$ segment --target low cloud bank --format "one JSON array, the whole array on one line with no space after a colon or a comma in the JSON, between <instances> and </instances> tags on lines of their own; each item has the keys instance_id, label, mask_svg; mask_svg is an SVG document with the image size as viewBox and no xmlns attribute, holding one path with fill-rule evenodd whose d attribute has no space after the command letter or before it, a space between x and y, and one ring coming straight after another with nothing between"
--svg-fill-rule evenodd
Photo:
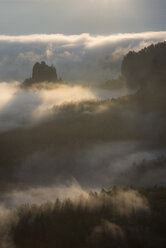
<instances>
[{"instance_id":1,"label":"low cloud bank","mask_svg":"<svg viewBox=\"0 0 166 248\"><path fill-rule=\"evenodd\" d=\"M123 56L131 50L135 50L136 51L152 43L160 42L166 40L166 32L148 32L144 33L121 34L106 36L93 36L89 34L72 35L54 34L50 35L44 34L38 34L22 36L8 36L0 35L0 81L23 80L31 75L30 73L35 62L44 60L49 64L53 63L56 67L59 76L68 81L73 82L86 82L90 83L95 82L102 82L118 76L120 72L120 67Z\"/></svg>"},{"instance_id":2,"label":"low cloud bank","mask_svg":"<svg viewBox=\"0 0 166 248\"><path fill-rule=\"evenodd\" d=\"M59 107L65 105L76 104L80 103L84 101L94 101L115 98L119 97L123 95L127 94L128 90L119 90L110 92L105 89L96 88L92 87L85 87L82 85L73 85L61 83L62 84L48 83L42 83L34 84L32 88L27 89L21 88L19 82L2 82L0 85L0 92L2 92L2 96L0 100L0 132L11 130L16 128L23 127L23 128L37 124L42 121L46 120L57 113L52 108Z\"/></svg>"},{"instance_id":3,"label":"low cloud bank","mask_svg":"<svg viewBox=\"0 0 166 248\"><path fill-rule=\"evenodd\" d=\"M127 142L115 142L103 144L88 145L85 149L79 145L73 146L72 143L70 145L56 146L52 150L49 146L45 152L45 148L39 152L35 151L39 148L31 143L32 150L27 156L16 142L16 149L14 152L14 158L8 158L6 162L6 168L1 167L1 195L0 200L5 206L16 207L25 202L34 203L42 203L45 201L51 200L57 197L61 199L68 197L72 198L76 197L80 194L85 194L90 190L103 188L110 189L113 185L117 185L139 187L145 186L147 187L156 185L165 186L166 162L166 150L149 149L148 144L129 141ZM24 143L27 154L29 152L28 145Z\"/></svg>"},{"instance_id":4,"label":"low cloud bank","mask_svg":"<svg viewBox=\"0 0 166 248\"><path fill-rule=\"evenodd\" d=\"M19 83L4 83L0 85L5 93L0 108L0 140L1 154L0 158L1 170L0 176L1 190L5 192L23 189L26 189L27 196L31 202L31 198L27 195L33 193L30 189L45 187L47 188L64 184L73 177L78 181L81 186L92 188L109 187L114 184L140 186L165 185L165 176L166 171L165 162L165 155L166 153L163 133L164 127L165 113L159 114L152 112L146 113L142 112L138 109L124 108L123 99L115 100L107 100L109 93L105 90L93 87L84 87L80 85L60 84L38 84L28 89L19 88ZM109 99L123 93L118 93L110 92ZM159 137L163 137L163 141L159 141ZM40 194L40 190L35 194ZM24 195L24 191L20 194Z\"/></svg>"},{"instance_id":5,"label":"low cloud bank","mask_svg":"<svg viewBox=\"0 0 166 248\"><path fill-rule=\"evenodd\" d=\"M43 83L42 86L43 87L35 89L35 87L29 90L26 90L19 88L20 83L0 83L0 90L2 93L2 97L0 101L0 132L21 127L26 127L35 123L51 115L51 110L53 106L58 106L69 103L79 102L85 100L95 100L96 98L95 94L89 89L81 86L72 86L63 84L59 85L50 84L45 89Z\"/></svg>"},{"instance_id":6,"label":"low cloud bank","mask_svg":"<svg viewBox=\"0 0 166 248\"><path fill-rule=\"evenodd\" d=\"M113 185L122 185L138 187L142 186L165 185L165 178L166 168L165 164L166 158L165 159L166 149L161 150L149 149L147 144L129 141L130 142L114 142L101 145L94 145L87 148L73 148L68 151L68 147L63 147L63 153L57 150L53 152L49 151L45 153L42 152L36 153L24 158L19 167L13 173L13 183L17 184L19 188L23 187L40 186L58 185L67 181L73 177L85 188L109 188Z\"/></svg>"}]
</instances>

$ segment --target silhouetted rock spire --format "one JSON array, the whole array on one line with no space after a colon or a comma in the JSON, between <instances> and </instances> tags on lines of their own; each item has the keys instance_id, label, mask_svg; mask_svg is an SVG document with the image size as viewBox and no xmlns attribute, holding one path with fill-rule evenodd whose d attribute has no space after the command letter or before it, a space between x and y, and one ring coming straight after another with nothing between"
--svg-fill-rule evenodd
<instances>
[{"instance_id":1,"label":"silhouetted rock spire","mask_svg":"<svg viewBox=\"0 0 166 248\"><path fill-rule=\"evenodd\" d=\"M53 66L48 66L43 60L41 63L37 62L33 67L32 72L32 77L25 80L23 84L25 86L30 86L34 83L47 82L58 82L62 80L59 80L57 75L56 68L52 65Z\"/></svg>"},{"instance_id":2,"label":"silhouetted rock spire","mask_svg":"<svg viewBox=\"0 0 166 248\"><path fill-rule=\"evenodd\" d=\"M50 82L58 81L56 69L54 66L48 66L43 60L41 63L37 62L33 67L32 76L32 80L35 82L52 81Z\"/></svg>"}]
</instances>

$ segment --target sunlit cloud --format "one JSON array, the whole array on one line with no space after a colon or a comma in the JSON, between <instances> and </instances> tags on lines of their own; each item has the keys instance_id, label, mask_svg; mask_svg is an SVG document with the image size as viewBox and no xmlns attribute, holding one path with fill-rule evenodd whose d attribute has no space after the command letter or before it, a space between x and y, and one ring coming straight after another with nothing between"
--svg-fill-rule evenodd
<instances>
[{"instance_id":1,"label":"sunlit cloud","mask_svg":"<svg viewBox=\"0 0 166 248\"><path fill-rule=\"evenodd\" d=\"M125 33L110 35L105 36L101 35L99 35L93 36L87 33L82 34L78 35L74 35L54 34L40 34L24 35L16 36L0 35L0 42L7 42L16 43L14 42L23 43L46 43L51 42L56 43L62 45L68 44L71 45L75 45L80 43L83 44L88 47L90 46L101 45L104 43L109 42L115 42L124 40L128 39L132 40L139 39L166 39L166 31L162 31L158 32L153 32L133 33Z\"/></svg>"},{"instance_id":2,"label":"sunlit cloud","mask_svg":"<svg viewBox=\"0 0 166 248\"><path fill-rule=\"evenodd\" d=\"M9 84L5 82L1 82L0 85L0 91L1 95L0 100L0 110L2 109L4 105L10 101L15 93L16 92L17 92L19 84L18 82L14 82L10 84Z\"/></svg>"},{"instance_id":3,"label":"sunlit cloud","mask_svg":"<svg viewBox=\"0 0 166 248\"><path fill-rule=\"evenodd\" d=\"M35 62L45 60L49 65L54 64L57 69L58 76L64 80L70 82L86 82L90 83L99 82L104 82L112 78L117 77L120 73L121 62L123 58L123 56L131 50L137 51L148 45L166 40L166 32L147 32L145 33L139 33L117 34L104 36L100 35L94 36L87 33L76 35L52 34L36 34L20 36L12 36L0 35L0 81L7 81L20 80L22 81L26 78L31 76L32 68Z\"/></svg>"}]
</instances>

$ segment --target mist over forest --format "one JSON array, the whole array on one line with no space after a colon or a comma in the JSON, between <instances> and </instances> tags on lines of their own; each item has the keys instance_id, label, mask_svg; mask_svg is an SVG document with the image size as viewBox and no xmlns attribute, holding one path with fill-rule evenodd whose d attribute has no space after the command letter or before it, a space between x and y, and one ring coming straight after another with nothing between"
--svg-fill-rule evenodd
<instances>
[{"instance_id":1,"label":"mist over forest","mask_svg":"<svg viewBox=\"0 0 166 248\"><path fill-rule=\"evenodd\" d=\"M2 59L0 65L0 91L2 95L0 102L0 215L2 221L0 225L0 240L2 248L19 248L34 247L47 248L56 247L60 248L67 247L77 248L126 247L165 247L166 195L166 96L166 44L163 33L152 33L127 35L126 37L115 36L107 39L102 37L94 39L87 35L67 38L59 35L58 40L46 46L46 42L40 42L38 37L23 37L18 40L15 36L11 41L8 37L0 38L0 52ZM9 64L9 57L5 55L6 50L11 55ZM14 47L11 54L11 42ZM44 39L51 39L50 35Z\"/></svg>"}]
</instances>

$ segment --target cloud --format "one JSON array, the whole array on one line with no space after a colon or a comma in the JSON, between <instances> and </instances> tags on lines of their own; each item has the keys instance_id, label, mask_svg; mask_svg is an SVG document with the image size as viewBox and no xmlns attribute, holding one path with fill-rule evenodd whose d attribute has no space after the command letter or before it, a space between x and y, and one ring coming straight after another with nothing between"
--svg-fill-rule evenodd
<instances>
[{"instance_id":1,"label":"cloud","mask_svg":"<svg viewBox=\"0 0 166 248\"><path fill-rule=\"evenodd\" d=\"M83 187L106 187L115 184L142 186L150 186L156 184L165 185L165 149L160 142L156 145L155 141L164 138L165 113L156 113L152 111L147 112L141 111L139 107L131 106L127 100L109 100L118 97L128 92L114 92L102 89L98 87L81 84L71 84L63 83L59 84L47 83L37 84L30 88L26 89L21 88L19 82L2 82L0 86L3 97L0 101L0 132L1 164L0 171L1 185L7 190L26 188L27 191L35 187L49 187L63 184L73 176ZM73 41L60 42L56 44L47 42L46 45L36 41L32 44L19 41L0 43L0 47L4 44L15 46L19 49L24 49L17 58L25 62L31 58L36 59L37 53L44 51L48 58L52 57L58 51L57 58L65 61L65 56L70 60L74 55L75 63L82 63L82 56L86 55L88 63L93 61L94 68L96 68L95 61L100 61L100 67L104 70L112 70L111 64L119 63L121 55L126 53L130 47L136 50L151 42L150 40L138 40L133 38L134 42L131 42L131 37L126 39L120 35L113 38L93 37L84 35L80 36L74 36ZM101 62L102 55L107 53L113 43L109 58ZM32 46L35 50L28 51ZM92 69L89 63L87 69ZM148 33L148 38L152 35ZM162 155L164 158L161 162Z\"/></svg>"},{"instance_id":2,"label":"cloud","mask_svg":"<svg viewBox=\"0 0 166 248\"><path fill-rule=\"evenodd\" d=\"M0 85L0 90L2 94L0 101L0 133L9 130L21 127L22 128L35 125L54 116L54 118L57 111L58 113L61 106L73 105L74 106L84 101L92 101L116 98L123 95L127 94L127 90L116 91L110 92L105 89L84 86L82 85L72 85L63 83L57 84L49 82L49 84L45 82L39 84L35 84L29 89L20 88L20 82L2 82ZM97 110L95 111L100 111L103 109L101 108Z\"/></svg>"},{"instance_id":3,"label":"cloud","mask_svg":"<svg viewBox=\"0 0 166 248\"><path fill-rule=\"evenodd\" d=\"M67 222L67 227L73 226L70 216L77 216L76 220L79 220L79 231L87 227L87 222L84 221L85 215L89 216L88 221L90 227L88 231L88 242L95 244L107 236L111 237L111 241L119 242L119 238L123 244L125 240L126 231L124 223L128 223L128 219L142 216L146 216L150 211L149 203L145 197L134 190L126 189L120 189L120 188L108 192L94 191L89 194L84 190L81 187L75 180L73 183L65 186L63 185L56 187L38 187L27 190L14 190L4 195L4 200L2 205L0 205L0 220L1 218L0 227L1 248L14 248L17 243L15 236L15 231L20 224L23 223L21 226L21 232L25 226L27 222L31 221L34 230L36 230L36 221L40 221L43 216L46 224L52 231L52 225L49 224L51 220L54 225L54 238L56 233L55 225L57 221L54 222L55 216L58 217L58 224L61 228L61 221L63 221L64 211L65 213L65 218L71 222L69 226ZM62 237L66 236L66 229L61 229L63 234ZM40 235L43 230L40 225ZM50 241L51 236L49 236L47 243ZM27 236L23 237L25 241ZM93 215L96 215L95 220ZM40 216L40 219L35 217ZM27 230L28 236L30 235ZM92 214L93 220L91 217Z\"/></svg>"},{"instance_id":4,"label":"cloud","mask_svg":"<svg viewBox=\"0 0 166 248\"><path fill-rule=\"evenodd\" d=\"M19 82L9 83L0 83L0 90L2 94L0 101L0 132L21 127L27 127L28 125L32 125L41 120L51 115L51 111L53 107L63 105L63 104L80 102L84 100L95 100L96 98L95 94L89 89L81 86L72 86L64 84L48 84L50 85L45 84L37 85L37 88L34 87L29 90L21 89L19 87Z\"/></svg>"},{"instance_id":5,"label":"cloud","mask_svg":"<svg viewBox=\"0 0 166 248\"><path fill-rule=\"evenodd\" d=\"M42 204L46 202L50 201L54 202L58 197L61 201L68 199L71 199L72 201L77 202L81 195L84 199L88 199L88 192L82 188L74 178L70 180L65 184L53 185L46 187L42 186L36 187L31 187L28 189L14 189L10 192L4 194L3 198L3 202L1 202L1 207L0 209L3 214L5 210L12 208L18 208L20 205L25 204Z\"/></svg>"},{"instance_id":6,"label":"cloud","mask_svg":"<svg viewBox=\"0 0 166 248\"><path fill-rule=\"evenodd\" d=\"M114 213L116 212L119 216L124 216L128 217L130 215L139 211L148 211L149 209L148 203L146 199L140 194L135 190L130 189L126 190L117 187L115 194L109 195L105 194L101 194L99 188L84 188L73 178L67 181L67 183L63 184L54 185L46 186L39 186L19 189L14 189L10 191L3 194L0 203L0 213L2 216L8 213L8 209L15 209L24 204L35 204L39 205L43 204L47 202L54 202L58 199L63 202L69 198L74 204L78 205L80 204L89 208L94 209L100 208L104 205L107 206L111 206ZM91 194L89 194L89 189L92 192L97 192L100 196L97 198L93 198Z\"/></svg>"},{"instance_id":7,"label":"cloud","mask_svg":"<svg viewBox=\"0 0 166 248\"><path fill-rule=\"evenodd\" d=\"M14 82L9 85L9 84L5 82L1 82L0 87L1 94L0 105L0 110L9 100L10 102L10 100L16 91L17 91L19 84L18 82Z\"/></svg>"},{"instance_id":8,"label":"cloud","mask_svg":"<svg viewBox=\"0 0 166 248\"><path fill-rule=\"evenodd\" d=\"M3 95L6 96L3 102L1 102L0 109L0 131L10 130L11 129L26 126L31 122L34 109L35 108L39 105L41 101L39 95L29 91L21 90L20 90L18 86L19 84L15 84L9 83L11 84L0 84L0 90L2 87L3 91Z\"/></svg>"},{"instance_id":9,"label":"cloud","mask_svg":"<svg viewBox=\"0 0 166 248\"><path fill-rule=\"evenodd\" d=\"M124 238L124 233L122 228L116 224L105 220L103 220L100 226L97 226L95 227L91 236L91 239L96 241L97 238L98 240L103 233L109 234L112 234L115 239Z\"/></svg>"},{"instance_id":10,"label":"cloud","mask_svg":"<svg viewBox=\"0 0 166 248\"><path fill-rule=\"evenodd\" d=\"M24 35L16 36L0 35L0 42L21 43L46 43L51 42L56 43L60 45L64 45L68 46L83 44L88 47L101 46L105 43L118 42L118 41L127 40L135 40L139 39L140 40L144 40L149 39L147 40L153 39L151 40L165 39L166 37L166 31L161 31L159 32L151 32L135 33L131 33L117 34L105 36L100 35L92 36L90 34L86 33L78 35L74 35L54 34L40 34Z\"/></svg>"},{"instance_id":11,"label":"cloud","mask_svg":"<svg viewBox=\"0 0 166 248\"><path fill-rule=\"evenodd\" d=\"M114 184L140 186L144 185L149 186L156 184L165 185L165 150L162 146L162 142L156 145L156 138L163 137L165 117L159 116L155 113L143 113L137 110L127 109L118 101L112 101L107 99L120 96L121 92L110 92L94 87L87 87L79 85L44 83L35 85L31 88L27 89L20 88L18 83L4 83L0 84L0 91L2 88L5 97L1 100L0 113L0 135L1 161L0 174L1 188L5 187L5 189L38 187L63 184L73 176L83 187L109 187ZM160 160L163 155L164 159ZM154 143L154 147L150 147Z\"/></svg>"},{"instance_id":12,"label":"cloud","mask_svg":"<svg viewBox=\"0 0 166 248\"><path fill-rule=\"evenodd\" d=\"M51 35L43 34L37 34L17 36L12 36L0 35L0 81L19 80L23 80L27 77L31 76L32 67L35 62L45 60L47 63L56 65L58 75L67 81L74 82L102 82L115 77L120 74L120 66L123 56L130 50L138 50L150 44L166 40L166 32L146 32L144 33L137 33L119 34L104 36L100 35L94 36L86 33L78 35L50 34Z\"/></svg>"},{"instance_id":13,"label":"cloud","mask_svg":"<svg viewBox=\"0 0 166 248\"><path fill-rule=\"evenodd\" d=\"M14 246L11 233L12 225L15 225L17 223L18 217L14 212L5 207L1 205L0 206L0 240L1 248L15 248L15 244Z\"/></svg>"}]
</instances>

